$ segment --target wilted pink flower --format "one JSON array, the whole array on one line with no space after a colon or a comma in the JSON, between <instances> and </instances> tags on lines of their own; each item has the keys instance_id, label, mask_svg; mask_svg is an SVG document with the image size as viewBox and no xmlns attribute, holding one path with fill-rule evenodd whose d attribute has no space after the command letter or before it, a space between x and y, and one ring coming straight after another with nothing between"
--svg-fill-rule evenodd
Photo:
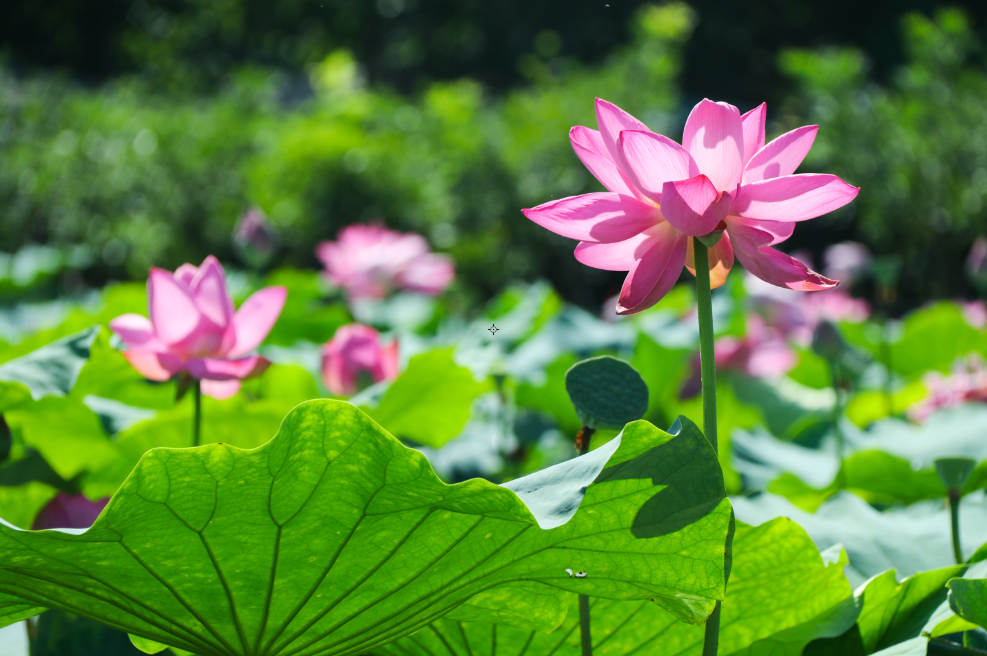
<instances>
[{"instance_id":1,"label":"wilted pink flower","mask_svg":"<svg viewBox=\"0 0 987 656\"><path fill-rule=\"evenodd\" d=\"M91 501L82 494L70 495L60 491L37 515L32 525L32 530L63 528L81 529L90 527L107 504L110 498L106 497L97 501Z\"/></svg>"},{"instance_id":2,"label":"wilted pink flower","mask_svg":"<svg viewBox=\"0 0 987 656\"><path fill-rule=\"evenodd\" d=\"M330 281L344 289L351 298L382 298L396 289L408 289L434 295L444 290L454 279L454 268L451 259L446 256L429 252L429 246L422 236L410 233L403 234L375 225L354 224L340 231L337 242L326 241L319 244L316 253L326 268L326 273Z\"/></svg>"},{"instance_id":3,"label":"wilted pink flower","mask_svg":"<svg viewBox=\"0 0 987 656\"><path fill-rule=\"evenodd\" d=\"M229 398L239 390L242 379L260 375L270 363L265 358L248 354L264 340L279 317L288 291L283 287L270 287L260 290L247 299L235 313L233 302L227 290L223 268L213 256L208 256L199 268L185 263L173 273L152 267L147 284L149 319L135 314L122 315L110 322L110 327L128 347L124 354L135 369L151 380L164 381L183 371L202 382L202 392L218 399Z\"/></svg>"},{"instance_id":4,"label":"wilted pink flower","mask_svg":"<svg viewBox=\"0 0 987 656\"><path fill-rule=\"evenodd\" d=\"M811 271L799 261L769 247L791 237L796 222L819 216L849 203L859 191L831 174L793 174L812 145L818 126L807 126L791 131L765 145L765 104L741 116L733 105L703 100L691 112L685 125L682 145L649 130L644 124L611 103L596 99L598 131L579 126L571 129L569 138L579 158L610 193L591 193L550 202L523 212L530 220L560 235L582 241L575 250L577 260L594 268L628 272L618 302L618 313L632 314L651 307L675 284L683 266L695 271L691 236L702 236L725 229L726 233L709 252L712 286L723 284L736 254L745 268L771 284L803 291L828 289L839 283Z\"/></svg>"},{"instance_id":5,"label":"wilted pink flower","mask_svg":"<svg viewBox=\"0 0 987 656\"><path fill-rule=\"evenodd\" d=\"M323 376L325 384L335 396L350 396L358 391L361 373L378 382L395 378L398 371L398 344L396 340L386 347L382 346L378 332L369 326L355 323L339 327L331 341L323 347Z\"/></svg>"},{"instance_id":6,"label":"wilted pink flower","mask_svg":"<svg viewBox=\"0 0 987 656\"><path fill-rule=\"evenodd\" d=\"M257 208L251 208L240 218L234 230L233 237L233 246L238 256L249 266L259 269L264 267L273 257L277 249L279 240L276 230L268 221L263 212Z\"/></svg>"},{"instance_id":7,"label":"wilted pink flower","mask_svg":"<svg viewBox=\"0 0 987 656\"><path fill-rule=\"evenodd\" d=\"M912 407L908 414L914 421L923 421L940 408L955 407L968 402L987 402L987 364L979 354L971 353L967 358L959 360L954 364L952 374L947 377L937 372L930 372L926 374L923 381L928 389L928 396L920 403Z\"/></svg>"},{"instance_id":8,"label":"wilted pink flower","mask_svg":"<svg viewBox=\"0 0 987 656\"><path fill-rule=\"evenodd\" d=\"M838 279L849 284L867 270L872 260L870 252L865 245L855 242L842 242L828 247L824 254L825 266L824 270L827 277Z\"/></svg>"}]
</instances>

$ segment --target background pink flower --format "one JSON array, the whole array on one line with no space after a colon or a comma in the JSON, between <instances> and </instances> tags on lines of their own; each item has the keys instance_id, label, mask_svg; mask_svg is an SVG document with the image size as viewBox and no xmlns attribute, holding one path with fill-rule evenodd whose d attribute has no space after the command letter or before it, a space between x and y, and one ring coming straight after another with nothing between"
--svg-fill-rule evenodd
<instances>
[{"instance_id":1,"label":"background pink flower","mask_svg":"<svg viewBox=\"0 0 987 656\"><path fill-rule=\"evenodd\" d=\"M60 491L39 513L32 524L32 530L63 528L70 528L77 529L90 527L107 504L110 498L108 497L95 501L90 500L82 494L70 495Z\"/></svg>"},{"instance_id":2,"label":"background pink flower","mask_svg":"<svg viewBox=\"0 0 987 656\"><path fill-rule=\"evenodd\" d=\"M924 400L910 409L908 413L909 417L916 421L924 421L936 411L942 408L955 407L968 402L987 402L987 365L981 355L973 353L964 359L958 361L954 364L952 374L948 377L936 372L928 372L923 381L928 389L928 395Z\"/></svg>"},{"instance_id":3,"label":"background pink flower","mask_svg":"<svg viewBox=\"0 0 987 656\"><path fill-rule=\"evenodd\" d=\"M395 378L398 372L398 342L394 341L386 347L382 346L379 334L376 330L362 324L354 323L339 327L331 341L323 347L323 378L328 389L336 396L350 396L359 390L361 373L368 376L374 383Z\"/></svg>"},{"instance_id":4,"label":"background pink flower","mask_svg":"<svg viewBox=\"0 0 987 656\"><path fill-rule=\"evenodd\" d=\"M743 115L732 105L704 100L694 107L685 124L682 144L652 132L640 121L609 102L596 99L598 131L576 126L570 132L570 141L580 160L610 193L592 193L553 201L523 212L529 219L553 232L580 241L574 256L582 263L595 268L629 272L618 299L618 313L632 315L656 304L677 281L683 266L695 271L691 237L726 231L709 253L712 286L723 284L736 256L748 271L774 285L804 291L827 289L839 284L808 269L803 263L770 247L792 236L795 222L811 219L850 203L859 190L830 174L793 174L813 144L818 126L800 127L765 145L765 104Z\"/></svg>"},{"instance_id":5,"label":"background pink flower","mask_svg":"<svg viewBox=\"0 0 987 656\"><path fill-rule=\"evenodd\" d=\"M201 380L203 393L220 399L232 397L240 388L242 379L261 374L270 363L265 358L247 354L261 344L277 320L285 303L287 291L284 287L271 287L260 290L247 299L235 313L233 302L226 288L225 274L217 259L209 255L199 268L185 263L173 273L152 267L148 281L148 306L150 319L134 314L123 315L111 321L110 327L128 347L124 355L140 373L151 380L164 381L181 372L186 372L193 378Z\"/></svg>"},{"instance_id":6,"label":"background pink flower","mask_svg":"<svg viewBox=\"0 0 987 656\"><path fill-rule=\"evenodd\" d=\"M326 268L326 274L330 281L343 288L350 298L382 298L396 289L408 289L434 295L444 290L454 279L454 265L449 257L429 252L429 246L422 236L415 234L403 234L378 226L354 224L341 231L336 242L326 241L319 244L316 253Z\"/></svg>"}]
</instances>

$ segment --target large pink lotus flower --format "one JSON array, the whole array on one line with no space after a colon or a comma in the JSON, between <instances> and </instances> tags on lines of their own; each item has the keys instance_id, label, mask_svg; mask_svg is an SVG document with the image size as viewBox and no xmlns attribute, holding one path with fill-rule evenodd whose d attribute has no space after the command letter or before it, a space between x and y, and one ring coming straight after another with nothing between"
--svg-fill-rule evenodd
<instances>
[{"instance_id":1,"label":"large pink lotus flower","mask_svg":"<svg viewBox=\"0 0 987 656\"><path fill-rule=\"evenodd\" d=\"M428 244L422 236L410 233L403 234L375 225L354 224L340 231L337 242L326 241L319 244L316 253L325 266L327 276L331 282L345 289L350 298L382 298L396 289L408 289L434 295L442 292L454 279L454 268L450 257L430 252Z\"/></svg>"},{"instance_id":2,"label":"large pink lotus flower","mask_svg":"<svg viewBox=\"0 0 987 656\"><path fill-rule=\"evenodd\" d=\"M859 191L831 174L793 174L812 145L818 126L807 126L793 130L765 145L765 103L743 115L732 105L704 100L694 107L686 122L682 145L649 130L642 122L610 103L597 99L596 112L599 131L577 126L570 131L570 141L580 160L610 192L586 194L554 201L523 211L530 220L560 235L581 241L574 252L578 261L595 268L629 272L618 299L619 314L633 314L653 306L677 282L683 266L695 272L691 237L727 231L709 253L712 286L723 284L736 256L745 268L771 284L803 291L828 289L839 283L809 270L804 264L770 247L792 236L794 223L819 216L849 203Z\"/></svg>"},{"instance_id":3,"label":"large pink lotus flower","mask_svg":"<svg viewBox=\"0 0 987 656\"><path fill-rule=\"evenodd\" d=\"M69 495L63 492L59 492L54 499L44 506L35 519L32 525L32 530L54 529L59 528L81 529L90 527L107 504L110 498L109 496L93 502L83 495Z\"/></svg>"},{"instance_id":4,"label":"large pink lotus flower","mask_svg":"<svg viewBox=\"0 0 987 656\"><path fill-rule=\"evenodd\" d=\"M341 326L323 349L323 378L328 389L336 396L350 396L359 390L361 374L367 376L375 382L394 379L398 372L398 344L396 340L386 347L382 346L378 332L373 328L357 323Z\"/></svg>"},{"instance_id":5,"label":"large pink lotus flower","mask_svg":"<svg viewBox=\"0 0 987 656\"><path fill-rule=\"evenodd\" d=\"M156 381L166 381L182 371L202 382L202 392L217 399L229 398L238 392L242 379L262 374L270 363L265 358L247 354L261 344L277 321L286 300L287 290L283 287L267 287L253 294L234 312L233 302L226 288L225 274L217 259L209 255L199 268L185 263L173 273L152 267L147 283L149 319L136 314L125 314L110 321L110 327L128 347L124 354L133 367L147 378Z\"/></svg>"}]
</instances>

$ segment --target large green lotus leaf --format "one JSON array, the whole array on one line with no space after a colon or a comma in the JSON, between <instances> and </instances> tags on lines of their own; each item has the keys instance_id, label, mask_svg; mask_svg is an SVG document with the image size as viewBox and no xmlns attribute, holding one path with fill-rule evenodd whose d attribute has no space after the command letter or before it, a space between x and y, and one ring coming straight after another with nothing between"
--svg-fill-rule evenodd
<instances>
[{"instance_id":1,"label":"large green lotus leaf","mask_svg":"<svg viewBox=\"0 0 987 656\"><path fill-rule=\"evenodd\" d=\"M956 359L973 351L984 353L987 345L987 336L969 324L963 316L961 309L955 303L941 302L916 311L906 318L901 328L901 334L891 341L890 348L892 369L901 376L911 379L931 370L948 372ZM868 349L877 361L883 362L883 348L878 327L873 324L840 324L846 340Z\"/></svg>"},{"instance_id":2,"label":"large green lotus leaf","mask_svg":"<svg viewBox=\"0 0 987 656\"><path fill-rule=\"evenodd\" d=\"M448 487L437 478L421 454L402 445L349 403L322 400L309 402L290 412L273 441L249 452L220 443L193 449L156 449L146 454L91 528L77 534L60 531L26 532L0 526L0 604L12 618L29 608L51 607L94 618L143 638L206 656L214 654L356 654L407 634L500 585L534 582L559 590L617 599L655 598L684 619L701 623L723 593L726 540L733 519L715 457L699 430L689 424L674 437L642 421L626 426L618 449L594 483L574 475L570 487L586 489L584 499L570 521L549 531L538 526L549 517L533 499L543 493L571 507L571 489L553 483L552 471L541 472L542 491L525 489L535 515L513 491L476 479ZM514 605L534 611L539 598L519 597ZM569 577L566 568L590 573L584 578Z\"/></svg>"},{"instance_id":3,"label":"large green lotus leaf","mask_svg":"<svg viewBox=\"0 0 987 656\"><path fill-rule=\"evenodd\" d=\"M43 346L34 351L0 364L0 412L24 403L27 399L20 387L26 388L31 398L37 400L47 396L63 397L70 392L90 354L90 349L100 330L99 326L92 326L86 329Z\"/></svg>"},{"instance_id":4,"label":"large green lotus leaf","mask_svg":"<svg viewBox=\"0 0 987 656\"><path fill-rule=\"evenodd\" d=\"M179 448L192 446L193 408L191 395L187 395L178 407L159 413L152 419L138 423L117 435L114 445L116 457L104 462L102 467L90 467L81 480L81 490L92 499L114 494L146 452L156 447ZM242 448L255 448L269 441L271 435L277 432L283 418L297 403L291 400L264 399L249 403L243 394L221 402L205 396L202 400L201 444L222 443Z\"/></svg>"},{"instance_id":5,"label":"large green lotus leaf","mask_svg":"<svg viewBox=\"0 0 987 656\"><path fill-rule=\"evenodd\" d=\"M760 410L768 429L775 435L785 438L795 438L807 428L817 423L831 420L833 402L834 402L832 389L815 389L804 386L788 378L773 380L755 378L739 374L734 374L729 377L736 396L742 403L756 407Z\"/></svg>"},{"instance_id":6,"label":"large green lotus leaf","mask_svg":"<svg viewBox=\"0 0 987 656\"><path fill-rule=\"evenodd\" d=\"M493 389L492 381L477 382L470 371L454 362L452 349L440 349L417 355L411 359L407 368L390 386L376 408L364 410L387 430L398 437L410 439L427 446L438 448L460 433L470 416L470 406L477 396Z\"/></svg>"},{"instance_id":7,"label":"large green lotus leaf","mask_svg":"<svg viewBox=\"0 0 987 656\"><path fill-rule=\"evenodd\" d=\"M779 519L759 527L738 526L733 544L734 558L722 613L719 649L721 656L771 654L777 656L799 656L806 644L817 637L840 635L855 622L857 612L851 588L841 571L847 560L841 551L834 560L824 561L808 536L793 521ZM543 633L501 624L466 622L448 615L416 633L377 650L389 656L427 656L450 653L455 656L577 656L581 653L578 614L573 603L564 624L554 633ZM649 601L618 601L593 598L590 611L594 651L609 656L629 656L633 654L659 654L663 656L698 655L702 650L704 627L679 623L673 616Z\"/></svg>"},{"instance_id":8,"label":"large green lotus leaf","mask_svg":"<svg viewBox=\"0 0 987 656\"><path fill-rule=\"evenodd\" d=\"M76 398L47 397L5 413L4 417L12 431L16 431L25 446L36 450L61 478L68 480L84 472L99 469L116 460L119 453L117 446L109 438L98 415Z\"/></svg>"},{"instance_id":9,"label":"large green lotus leaf","mask_svg":"<svg viewBox=\"0 0 987 656\"><path fill-rule=\"evenodd\" d=\"M813 641L805 650L805 656L864 656L871 654L910 656L926 653L930 635L936 637L968 630L976 626L953 612L947 599L947 582L975 580L987 574L987 563L980 563L969 568L961 565L920 573L897 583L894 571L888 571L873 578L856 590L855 597L860 613L856 623L841 636Z\"/></svg>"},{"instance_id":10,"label":"large green lotus leaf","mask_svg":"<svg viewBox=\"0 0 987 656\"><path fill-rule=\"evenodd\" d=\"M972 623L982 627L987 626L987 579L976 579L956 578L948 581L949 594L948 598L950 607L955 614Z\"/></svg>"},{"instance_id":11,"label":"large green lotus leaf","mask_svg":"<svg viewBox=\"0 0 987 656\"><path fill-rule=\"evenodd\" d=\"M96 340L92 347L89 359L79 374L78 380L72 391L72 396L81 399L90 396L110 399L138 408L168 409L174 406L176 391L175 383L149 381L134 369L120 351L111 346L105 331Z\"/></svg>"},{"instance_id":12,"label":"large green lotus leaf","mask_svg":"<svg viewBox=\"0 0 987 656\"><path fill-rule=\"evenodd\" d=\"M852 585L859 586L869 579L890 569L896 569L902 578L954 564L949 527L950 523L949 511L942 500L925 501L905 507L899 507L878 511L856 495L843 491L828 500L813 514L800 509L786 499L767 493L732 499L738 520L752 524L760 524L780 516L788 517L797 522L810 536L820 549L827 549L836 544L844 545L851 561L846 573ZM987 499L982 495L967 495L960 505L961 536L963 553L968 556L987 540Z\"/></svg>"}]
</instances>

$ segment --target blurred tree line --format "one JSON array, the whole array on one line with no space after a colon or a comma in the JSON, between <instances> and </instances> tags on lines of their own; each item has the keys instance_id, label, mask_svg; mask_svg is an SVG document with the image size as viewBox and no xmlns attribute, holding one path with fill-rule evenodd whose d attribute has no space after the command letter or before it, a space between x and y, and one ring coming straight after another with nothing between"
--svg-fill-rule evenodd
<instances>
[{"instance_id":1,"label":"blurred tree line","mask_svg":"<svg viewBox=\"0 0 987 656\"><path fill-rule=\"evenodd\" d=\"M247 206L260 206L283 235L279 264L316 266L313 245L352 221L379 221L427 235L437 248L454 254L464 288L483 298L515 278L548 277L568 299L592 307L618 289L622 276L583 267L571 258L573 243L530 225L518 210L558 197L600 189L571 152L566 135L570 125L595 125L592 98L606 97L677 139L688 108L702 96L732 101L744 111L766 98L772 135L810 121L823 127L804 170L829 170L864 189L857 201L841 214L800 226L786 247L819 251L827 243L849 237L901 258L900 303L971 291L958 265L976 234L987 232L987 51L974 28L987 20L987 5L972 2L963 10L932 11L933 2L868 3L699 0L693 6L576 0L559 12L557 4L460 0L286 0L275 4L248 0L110 0L97 4L57 0L49 3L0 3L0 251L12 252L31 242L88 246L90 257L74 255L89 285L120 277L143 277L149 265L172 266L212 253L231 260L230 231ZM11 275L0 257L0 284Z\"/></svg>"}]
</instances>

